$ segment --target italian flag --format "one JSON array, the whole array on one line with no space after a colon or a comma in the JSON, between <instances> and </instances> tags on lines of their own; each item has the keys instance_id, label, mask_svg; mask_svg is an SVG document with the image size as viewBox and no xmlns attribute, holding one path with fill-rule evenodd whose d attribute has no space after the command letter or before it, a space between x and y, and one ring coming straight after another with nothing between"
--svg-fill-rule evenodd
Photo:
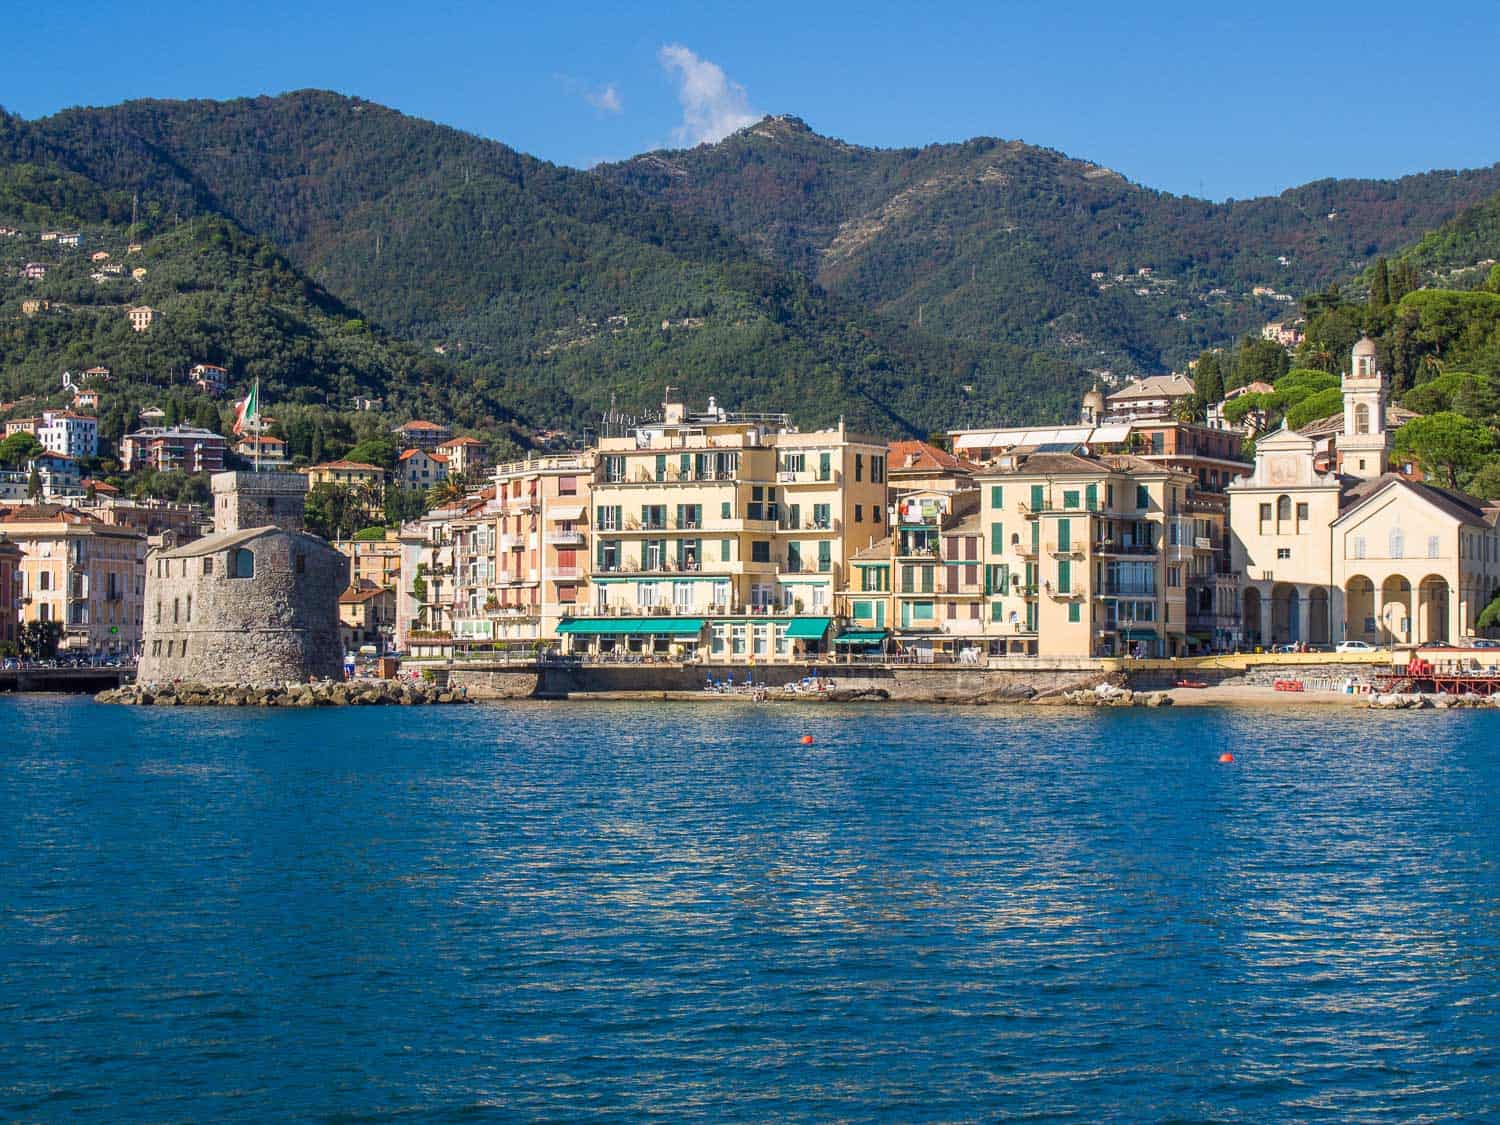
<instances>
[{"instance_id":1,"label":"italian flag","mask_svg":"<svg viewBox=\"0 0 1500 1125\"><path fill-rule=\"evenodd\" d=\"M238 404L236 419L232 431L237 435L243 435L249 429L253 428L259 422L258 383L258 378L253 384L246 398Z\"/></svg>"}]
</instances>

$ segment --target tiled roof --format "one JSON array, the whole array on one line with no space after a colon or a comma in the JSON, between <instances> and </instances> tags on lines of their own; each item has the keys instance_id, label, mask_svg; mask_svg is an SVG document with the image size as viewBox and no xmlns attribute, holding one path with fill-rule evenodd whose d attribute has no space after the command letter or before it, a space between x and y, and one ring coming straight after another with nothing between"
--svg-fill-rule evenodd
<instances>
[{"instance_id":1,"label":"tiled roof","mask_svg":"<svg viewBox=\"0 0 1500 1125\"><path fill-rule=\"evenodd\" d=\"M396 432L419 430L436 431L449 429L448 427L423 420L412 420L396 428Z\"/></svg>"},{"instance_id":2,"label":"tiled roof","mask_svg":"<svg viewBox=\"0 0 1500 1125\"><path fill-rule=\"evenodd\" d=\"M1157 398L1165 396L1180 396L1194 393L1195 386L1192 380L1181 374L1150 376L1130 383L1122 389L1107 396L1107 401L1114 402L1136 398Z\"/></svg>"},{"instance_id":3,"label":"tiled roof","mask_svg":"<svg viewBox=\"0 0 1500 1125\"><path fill-rule=\"evenodd\" d=\"M1497 510L1487 507L1484 501L1465 493L1422 482L1412 481L1396 473L1387 473L1377 478L1360 480L1346 487L1341 497L1341 514L1339 518L1391 487L1407 487L1454 519L1467 524L1490 526L1496 522Z\"/></svg>"},{"instance_id":4,"label":"tiled roof","mask_svg":"<svg viewBox=\"0 0 1500 1125\"><path fill-rule=\"evenodd\" d=\"M887 536L862 549L857 551L851 556L855 560L889 560L891 551L891 537Z\"/></svg>"},{"instance_id":5,"label":"tiled roof","mask_svg":"<svg viewBox=\"0 0 1500 1125\"><path fill-rule=\"evenodd\" d=\"M306 472L331 469L348 471L383 472L379 467L365 463L342 460L338 460L307 467Z\"/></svg>"},{"instance_id":6,"label":"tiled roof","mask_svg":"<svg viewBox=\"0 0 1500 1125\"><path fill-rule=\"evenodd\" d=\"M890 443L888 449L888 470L941 471L968 473L979 471L980 465L947 452L929 443L917 440L903 440Z\"/></svg>"},{"instance_id":7,"label":"tiled roof","mask_svg":"<svg viewBox=\"0 0 1500 1125\"><path fill-rule=\"evenodd\" d=\"M386 592L385 588L366 579L360 579L358 583L347 588L339 597L339 605L361 604Z\"/></svg>"}]
</instances>

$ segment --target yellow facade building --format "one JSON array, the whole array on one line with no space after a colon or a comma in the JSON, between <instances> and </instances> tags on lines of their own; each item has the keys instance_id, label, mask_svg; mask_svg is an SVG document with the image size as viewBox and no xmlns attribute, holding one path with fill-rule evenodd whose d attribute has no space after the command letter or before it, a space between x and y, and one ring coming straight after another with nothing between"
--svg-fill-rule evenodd
<instances>
[{"instance_id":1,"label":"yellow facade building","mask_svg":"<svg viewBox=\"0 0 1500 1125\"><path fill-rule=\"evenodd\" d=\"M697 654L725 660L782 659L827 649L835 597L854 553L886 535L886 442L838 428L807 432L796 430L785 415L735 414L715 407L694 415L669 393L660 421L599 438L592 490L591 602L558 627L574 650Z\"/></svg>"},{"instance_id":2,"label":"yellow facade building","mask_svg":"<svg viewBox=\"0 0 1500 1125\"><path fill-rule=\"evenodd\" d=\"M990 654L1083 657L1122 655L1160 656L1181 654L1187 646L1186 586L1195 552L1212 550L1200 545L1188 503L1192 475L1128 455L1091 456L1075 452L1017 452L1001 457L974 478L981 489L987 615L986 643Z\"/></svg>"}]
</instances>

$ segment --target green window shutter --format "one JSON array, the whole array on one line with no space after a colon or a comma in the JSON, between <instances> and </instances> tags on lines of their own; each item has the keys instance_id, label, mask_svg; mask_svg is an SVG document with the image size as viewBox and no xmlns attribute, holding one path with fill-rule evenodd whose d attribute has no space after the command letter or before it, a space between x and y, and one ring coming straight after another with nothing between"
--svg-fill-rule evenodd
<instances>
[{"instance_id":1,"label":"green window shutter","mask_svg":"<svg viewBox=\"0 0 1500 1125\"><path fill-rule=\"evenodd\" d=\"M1033 512L1041 510L1044 504L1044 486L1039 484L1031 486L1030 495L1030 508Z\"/></svg>"},{"instance_id":2,"label":"green window shutter","mask_svg":"<svg viewBox=\"0 0 1500 1125\"><path fill-rule=\"evenodd\" d=\"M1071 623L1079 623L1081 620L1081 605L1077 602L1069 603L1068 610L1068 621Z\"/></svg>"},{"instance_id":3,"label":"green window shutter","mask_svg":"<svg viewBox=\"0 0 1500 1125\"><path fill-rule=\"evenodd\" d=\"M1088 484L1085 490L1086 507L1092 511L1097 510L1098 506L1098 488L1097 484Z\"/></svg>"},{"instance_id":4,"label":"green window shutter","mask_svg":"<svg viewBox=\"0 0 1500 1125\"><path fill-rule=\"evenodd\" d=\"M1071 591L1071 565L1069 560L1060 560L1058 564L1058 590L1062 593L1067 593Z\"/></svg>"},{"instance_id":5,"label":"green window shutter","mask_svg":"<svg viewBox=\"0 0 1500 1125\"><path fill-rule=\"evenodd\" d=\"M998 511L1003 509L1003 486L995 485L991 485L990 496L991 508Z\"/></svg>"},{"instance_id":6,"label":"green window shutter","mask_svg":"<svg viewBox=\"0 0 1500 1125\"><path fill-rule=\"evenodd\" d=\"M831 571L831 542L827 540L819 541L818 548L818 566L820 572L825 573Z\"/></svg>"},{"instance_id":7,"label":"green window shutter","mask_svg":"<svg viewBox=\"0 0 1500 1125\"><path fill-rule=\"evenodd\" d=\"M994 622L1002 622L1004 619L1004 611L1002 603L998 602L991 603L991 620Z\"/></svg>"},{"instance_id":8,"label":"green window shutter","mask_svg":"<svg viewBox=\"0 0 1500 1125\"><path fill-rule=\"evenodd\" d=\"M1150 502L1149 488L1145 485L1137 485L1136 494L1136 508L1144 510L1149 508Z\"/></svg>"},{"instance_id":9,"label":"green window shutter","mask_svg":"<svg viewBox=\"0 0 1500 1125\"><path fill-rule=\"evenodd\" d=\"M1069 509L1075 509L1079 507L1079 499L1080 493L1076 490L1068 490L1064 492L1064 508Z\"/></svg>"},{"instance_id":10,"label":"green window shutter","mask_svg":"<svg viewBox=\"0 0 1500 1125\"><path fill-rule=\"evenodd\" d=\"M721 518L725 520L732 519L732 502L728 501L724 501L721 505Z\"/></svg>"},{"instance_id":11,"label":"green window shutter","mask_svg":"<svg viewBox=\"0 0 1500 1125\"><path fill-rule=\"evenodd\" d=\"M831 454L827 452L820 453L819 466L820 480L825 481L831 479Z\"/></svg>"},{"instance_id":12,"label":"green window shutter","mask_svg":"<svg viewBox=\"0 0 1500 1125\"><path fill-rule=\"evenodd\" d=\"M1060 519L1058 523L1057 533L1058 537L1058 546L1060 550L1067 550L1071 548L1070 519Z\"/></svg>"},{"instance_id":13,"label":"green window shutter","mask_svg":"<svg viewBox=\"0 0 1500 1125\"><path fill-rule=\"evenodd\" d=\"M1000 555L1004 553L1004 542L1003 525L999 523L991 524L991 538L990 549L992 554Z\"/></svg>"},{"instance_id":14,"label":"green window shutter","mask_svg":"<svg viewBox=\"0 0 1500 1125\"><path fill-rule=\"evenodd\" d=\"M657 481L664 481L666 478L666 468L667 456L664 454L657 454L655 460L655 476Z\"/></svg>"},{"instance_id":15,"label":"green window shutter","mask_svg":"<svg viewBox=\"0 0 1500 1125\"><path fill-rule=\"evenodd\" d=\"M721 561L726 562L732 562L732 541L724 538L721 542Z\"/></svg>"},{"instance_id":16,"label":"green window shutter","mask_svg":"<svg viewBox=\"0 0 1500 1125\"><path fill-rule=\"evenodd\" d=\"M692 455L685 453L680 456L679 467L680 478L685 480L690 478L692 469Z\"/></svg>"}]
</instances>

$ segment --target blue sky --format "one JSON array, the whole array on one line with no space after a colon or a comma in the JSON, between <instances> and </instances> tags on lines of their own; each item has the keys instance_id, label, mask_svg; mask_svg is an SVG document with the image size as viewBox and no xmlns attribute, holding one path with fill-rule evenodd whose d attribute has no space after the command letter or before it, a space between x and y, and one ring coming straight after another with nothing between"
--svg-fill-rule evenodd
<instances>
[{"instance_id":1,"label":"blue sky","mask_svg":"<svg viewBox=\"0 0 1500 1125\"><path fill-rule=\"evenodd\" d=\"M0 48L0 105L30 118L70 105L108 104L132 97L231 97L311 87L331 88L494 138L545 159L580 166L710 137L761 113L795 113L818 131L864 145L911 146L984 134L1024 140L1099 162L1151 187L1218 198L1266 194L1328 175L1389 177L1426 169L1483 166L1500 159L1500 91L1493 69L1500 41L1500 11L1491 3L1413 5L1383 2L1278 5L1085 2L954 2L933 10L890 3L545 4L347 2L343 0L110 4L79 0L65 4L12 4Z\"/></svg>"}]
</instances>

